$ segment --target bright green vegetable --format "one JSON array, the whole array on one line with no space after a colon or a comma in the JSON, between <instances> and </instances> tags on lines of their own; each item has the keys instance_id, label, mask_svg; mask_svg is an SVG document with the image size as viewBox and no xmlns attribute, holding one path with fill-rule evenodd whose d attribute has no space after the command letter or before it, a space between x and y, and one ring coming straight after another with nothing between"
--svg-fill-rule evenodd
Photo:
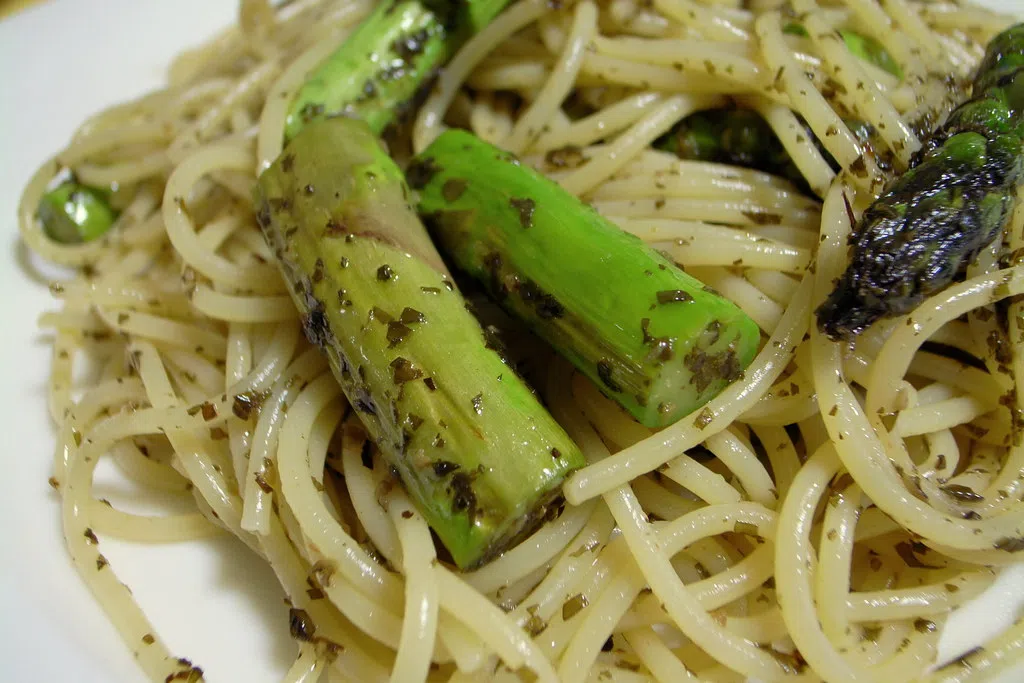
<instances>
[{"instance_id":1,"label":"bright green vegetable","mask_svg":"<svg viewBox=\"0 0 1024 683\"><path fill-rule=\"evenodd\" d=\"M843 29L840 33L848 50L859 58L878 67L902 80L903 72L899 65L882 44L873 38L859 34L853 31Z\"/></svg>"},{"instance_id":2,"label":"bright green vegetable","mask_svg":"<svg viewBox=\"0 0 1024 683\"><path fill-rule=\"evenodd\" d=\"M666 425L697 409L742 373L756 351L759 339L758 327L734 305L713 292L633 236L622 231L548 179L526 167L506 153L461 130L443 132L413 163L407 174L412 186L420 191L420 212L428 221L439 246L461 268L482 282L506 309L523 320L642 423L654 427Z\"/></svg>"},{"instance_id":3,"label":"bright green vegetable","mask_svg":"<svg viewBox=\"0 0 1024 683\"><path fill-rule=\"evenodd\" d=\"M851 245L851 263L833 292L817 312L819 327L831 337L849 340L878 319L907 313L928 297L950 284L977 256L979 251L999 236L1013 210L1018 186L1024 177L1024 24L1018 24L993 39L975 78L972 98L952 112L944 125L926 143L912 168L890 185L862 216Z\"/></svg>"},{"instance_id":4,"label":"bright green vegetable","mask_svg":"<svg viewBox=\"0 0 1024 683\"><path fill-rule=\"evenodd\" d=\"M903 78L903 72L899 65L881 43L869 36L865 36L849 29L840 29L839 32L848 50L855 56L901 79ZM783 29L784 33L806 37L808 36L807 30L800 24L795 22L786 25Z\"/></svg>"},{"instance_id":5,"label":"bright green vegetable","mask_svg":"<svg viewBox=\"0 0 1024 683\"><path fill-rule=\"evenodd\" d=\"M365 123L341 117L309 123L258 181L258 220L292 289L308 338L325 350L335 375L372 437L458 565L466 570L482 564L537 525L560 496L560 485L566 474L584 464L580 451L496 351L455 288L442 261L409 203L409 192L402 175Z\"/></svg>"},{"instance_id":6,"label":"bright green vegetable","mask_svg":"<svg viewBox=\"0 0 1024 683\"><path fill-rule=\"evenodd\" d=\"M507 0L389 0L381 3L344 42L307 80L292 103L286 123L285 137L290 140L310 120L341 114L364 120L378 135L409 108L434 74L465 40L492 20L508 4Z\"/></svg>"},{"instance_id":7,"label":"bright green vegetable","mask_svg":"<svg viewBox=\"0 0 1024 683\"><path fill-rule=\"evenodd\" d=\"M103 192L81 184L73 180L68 180L42 196L37 212L46 234L55 241L67 244L86 242L100 237L110 229L119 214L111 207L106 196Z\"/></svg>"}]
</instances>

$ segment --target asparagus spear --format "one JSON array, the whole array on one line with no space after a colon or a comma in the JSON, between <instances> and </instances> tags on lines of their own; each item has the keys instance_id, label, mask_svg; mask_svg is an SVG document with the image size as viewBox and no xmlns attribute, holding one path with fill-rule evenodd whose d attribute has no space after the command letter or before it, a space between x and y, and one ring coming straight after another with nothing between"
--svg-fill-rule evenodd
<instances>
[{"instance_id":1,"label":"asparagus spear","mask_svg":"<svg viewBox=\"0 0 1024 683\"><path fill-rule=\"evenodd\" d=\"M744 109L718 108L695 113L684 119L656 141L655 146L685 159L734 165L760 170L786 178L806 193L812 194L803 176L768 123L755 111ZM876 145L874 128L868 122L848 118L845 122L857 139L874 149L884 149L884 145ZM817 147L835 172L841 167L823 146L806 124L804 133ZM876 158L883 168L891 167L884 155Z\"/></svg>"},{"instance_id":2,"label":"asparagus spear","mask_svg":"<svg viewBox=\"0 0 1024 683\"><path fill-rule=\"evenodd\" d=\"M998 35L987 48L986 55L975 78L972 98L958 107L924 147L911 169L891 184L866 211L851 238L851 263L833 292L817 312L819 328L833 338L849 340L878 319L907 313L929 296L950 284L1002 230L1014 207L1016 189L1024 173L1024 24L1019 24Z\"/></svg>"},{"instance_id":3,"label":"asparagus spear","mask_svg":"<svg viewBox=\"0 0 1024 683\"><path fill-rule=\"evenodd\" d=\"M681 158L737 165L760 170L787 178L807 192L806 181L767 122L755 112L742 109L719 108L695 113L686 118L655 143L657 147L673 153ZM902 79L900 67L879 42L848 29L841 29L840 32L848 49L856 56ZM860 141L877 149L885 149L884 145L874 144L875 130L866 122L849 118L845 123ZM835 171L839 171L839 165L823 147L806 124L806 136L813 141ZM784 32L807 37L807 31L802 25L794 22L783 28ZM878 159L887 166L886 159Z\"/></svg>"},{"instance_id":4,"label":"asparagus spear","mask_svg":"<svg viewBox=\"0 0 1024 683\"><path fill-rule=\"evenodd\" d=\"M365 123L341 117L309 123L261 177L258 186L258 220L293 292L308 338L325 350L335 375L371 435L461 569L481 565L539 523L560 495L560 485L566 474L584 464L580 451L494 349L464 303L411 206L403 176Z\"/></svg>"},{"instance_id":5,"label":"asparagus spear","mask_svg":"<svg viewBox=\"0 0 1024 683\"><path fill-rule=\"evenodd\" d=\"M285 137L290 140L309 121L326 116L341 114L363 119L378 135L406 111L435 72L466 39L493 19L508 4L507 0L389 0L377 4L376 8L328 59L310 75L291 105L286 123Z\"/></svg>"},{"instance_id":6,"label":"asparagus spear","mask_svg":"<svg viewBox=\"0 0 1024 683\"><path fill-rule=\"evenodd\" d=\"M775 174L803 184L802 175L767 122L753 110L722 108L694 113L683 120L656 142L656 147L675 154L683 159L713 162L747 167Z\"/></svg>"},{"instance_id":7,"label":"asparagus spear","mask_svg":"<svg viewBox=\"0 0 1024 683\"><path fill-rule=\"evenodd\" d=\"M117 217L117 212L111 208L107 198L102 191L83 185L73 180L68 180L42 196L37 210L39 218L47 235L55 241L67 244L86 242L102 236L113 224Z\"/></svg>"},{"instance_id":8,"label":"asparagus spear","mask_svg":"<svg viewBox=\"0 0 1024 683\"><path fill-rule=\"evenodd\" d=\"M437 138L410 166L407 177L420 194L420 213L427 218L438 244L458 266L479 280L512 313L521 318L642 423L654 427L666 425L695 410L740 376L757 349L759 328L739 310L633 236L623 232L553 182L522 165L511 156L463 131L449 130Z\"/></svg>"}]
</instances>

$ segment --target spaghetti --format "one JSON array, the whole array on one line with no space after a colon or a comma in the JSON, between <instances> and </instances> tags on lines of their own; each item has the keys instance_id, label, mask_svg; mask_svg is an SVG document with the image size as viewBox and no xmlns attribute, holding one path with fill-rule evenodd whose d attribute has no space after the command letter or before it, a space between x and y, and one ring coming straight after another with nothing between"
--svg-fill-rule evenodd
<instances>
[{"instance_id":1,"label":"spaghetti","mask_svg":"<svg viewBox=\"0 0 1024 683\"><path fill-rule=\"evenodd\" d=\"M238 24L174 61L166 88L96 115L29 181L20 206L21 238L43 258L80 269L79 277L51 286L62 307L42 320L54 333L49 408L59 432L52 484L62 496L64 531L71 559L152 680L201 680L201 668L172 656L99 550L103 536L166 542L230 532L270 563L289 597L297 655L284 680L418 681L724 681L788 679L839 681L979 680L1021 658L1021 624L952 665L931 672L941 625L951 610L981 592L1024 546L1024 459L1019 416L1024 402L1024 348L1009 344L1009 360L989 343L997 305L1005 312L1010 340L1019 336L1024 267L982 257L966 281L930 299L907 317L873 327L850 348L831 342L811 325L811 314L842 270L851 220L921 145L919 123L942 119L982 55L982 45L1008 21L975 8L901 0L606 1L518 1L457 52L412 120L410 146L419 152L447 126L461 126L517 154L738 304L763 329L762 348L744 376L696 413L657 433L634 422L573 368L537 349L541 395L590 462L565 484L566 508L531 537L478 571L462 574L437 556L429 529L379 458L374 458L322 355L308 345L252 211L254 178L280 153L287 104L308 73L346 37L372 3L361 0L296 0L277 7L243 0ZM754 170L679 159L651 145L681 119L731 102L763 115L816 197L807 198L789 181ZM87 183L112 187L122 210L113 230L95 242L68 246L47 239L34 213L42 193L66 169ZM92 471L108 455L134 480L195 499L194 512L145 518L102 505L92 496ZM836 28L851 26L883 45L900 67L902 79L858 59L833 38ZM83 358L98 368L99 382L83 393L73 391L72 367ZM846 123L852 113L879 131L878 149L868 149ZM1019 203L1004 245L1010 254L1023 247L1024 211ZM782 30L798 15L806 35Z\"/></svg>"}]
</instances>

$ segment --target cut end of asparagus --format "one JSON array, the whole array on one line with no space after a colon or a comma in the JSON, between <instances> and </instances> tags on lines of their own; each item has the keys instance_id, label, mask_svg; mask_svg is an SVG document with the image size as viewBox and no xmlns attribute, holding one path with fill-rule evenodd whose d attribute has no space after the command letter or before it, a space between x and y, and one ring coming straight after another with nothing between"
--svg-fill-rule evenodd
<instances>
[{"instance_id":1,"label":"cut end of asparagus","mask_svg":"<svg viewBox=\"0 0 1024 683\"><path fill-rule=\"evenodd\" d=\"M655 427L665 426L696 410L741 376L755 354L760 337L758 326L735 306L633 236L622 231L550 180L521 164L515 158L463 131L451 130L442 134L416 159L406 175L420 194L420 213L426 217L439 245L457 265L479 280L504 307L525 322L644 425Z\"/></svg>"},{"instance_id":2,"label":"cut end of asparagus","mask_svg":"<svg viewBox=\"0 0 1024 683\"><path fill-rule=\"evenodd\" d=\"M325 351L335 375L381 453L395 470L432 528L461 568L472 569L498 554L536 526L557 502L565 475L585 464L580 451L491 345L450 278L411 206L403 177L366 124L342 117L312 123L287 145L281 156L258 180L258 220L302 311L307 336Z\"/></svg>"},{"instance_id":3,"label":"cut end of asparagus","mask_svg":"<svg viewBox=\"0 0 1024 683\"><path fill-rule=\"evenodd\" d=\"M37 212L46 234L55 241L65 244L74 244L91 241L104 235L112 226L117 217L117 212L113 210L102 192L71 180L65 182L42 196Z\"/></svg>"}]
</instances>

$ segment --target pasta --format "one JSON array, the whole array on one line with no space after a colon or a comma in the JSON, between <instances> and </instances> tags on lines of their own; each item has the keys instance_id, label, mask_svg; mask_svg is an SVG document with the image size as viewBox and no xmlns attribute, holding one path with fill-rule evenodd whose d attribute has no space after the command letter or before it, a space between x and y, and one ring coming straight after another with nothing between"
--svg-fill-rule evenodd
<instances>
[{"instance_id":1,"label":"pasta","mask_svg":"<svg viewBox=\"0 0 1024 683\"><path fill-rule=\"evenodd\" d=\"M1021 659L1021 624L948 666L933 670L941 627L951 611L982 592L1024 547L1024 460L1019 417L1024 401L1024 348L990 343L1003 319L1011 341L1020 335L1024 266L998 256L1024 248L1024 204L1019 201L1001 249L979 259L965 281L937 294L907 316L874 326L850 346L831 341L815 328L812 315L844 268L851 223L892 176L906 168L927 130L956 104L956 89L976 68L986 42L1010 20L973 7L902 0L775 1L519 0L457 51L392 147L397 158L422 150L447 127L463 127L517 155L737 304L762 330L761 350L743 376L695 413L658 432L638 424L568 363L533 345L538 391L589 462L564 483L565 508L525 540L476 572L460 572L438 555L428 526L367 439L319 350L310 345L252 211L252 183L281 152L287 104L309 72L343 41L374 3L363 0L296 0L278 5L242 0L238 23L171 64L166 88L95 115L28 182L19 209L22 240L42 258L79 269L78 277L50 286L61 307L41 319L54 335L48 404L59 438L51 485L60 492L65 536L72 561L151 680L202 680L201 665L173 656L100 551L103 537L166 543L230 532L270 564L289 597L296 656L285 681L723 681L979 681ZM678 158L655 143L688 115L728 104L757 111L773 130L807 187L757 170ZM70 170L81 182L112 187L122 210L112 230L95 241L67 246L45 235L35 210L54 178ZM192 512L151 518L102 505L92 491L93 470L107 456L138 483L194 501ZM833 34L852 26L884 47L900 67L901 78L855 57ZM73 370L84 359L100 378L83 393L74 389ZM879 132L872 150L850 128L854 114ZM785 29L798 16L805 35Z\"/></svg>"}]
</instances>

